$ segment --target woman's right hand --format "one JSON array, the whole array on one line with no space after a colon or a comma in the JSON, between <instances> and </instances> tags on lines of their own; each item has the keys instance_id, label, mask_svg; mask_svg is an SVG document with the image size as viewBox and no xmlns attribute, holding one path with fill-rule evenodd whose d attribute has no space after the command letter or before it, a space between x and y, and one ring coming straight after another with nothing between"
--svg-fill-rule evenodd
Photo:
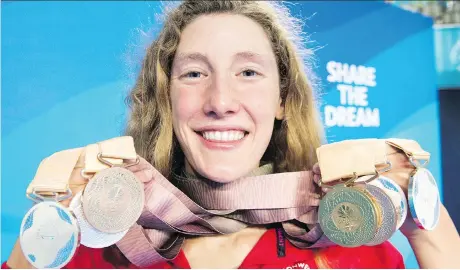
<instances>
[{"instance_id":1,"label":"woman's right hand","mask_svg":"<svg viewBox=\"0 0 460 270\"><path fill-rule=\"evenodd\" d=\"M69 182L69 186L71 190L73 195L77 194L84 189L88 181L86 178L82 177L81 172L83 170L85 162L85 151L83 150L78 160L76 165L73 170ZM20 241L18 239L7 262L7 265L12 268L32 269L34 268L28 261L23 254L20 245ZM146 183L152 180L153 174L153 166L149 163L143 158L140 158L140 162L136 165L128 167L126 168L134 173L141 182ZM70 203L72 198L70 198L61 202L63 206L68 207ZM129 163L134 161L125 161Z\"/></svg>"},{"instance_id":2,"label":"woman's right hand","mask_svg":"<svg viewBox=\"0 0 460 270\"><path fill-rule=\"evenodd\" d=\"M82 151L76 165L73 170L70 177L69 182L69 186L71 190L73 195L74 195L83 190L87 182L87 180L81 176L81 170L83 169L84 165L85 151ZM20 243L19 239L18 239L7 261L7 265L11 268L31 269L35 268L28 261L25 257L21 249ZM61 202L65 207L68 207L72 198L67 199Z\"/></svg>"}]
</instances>

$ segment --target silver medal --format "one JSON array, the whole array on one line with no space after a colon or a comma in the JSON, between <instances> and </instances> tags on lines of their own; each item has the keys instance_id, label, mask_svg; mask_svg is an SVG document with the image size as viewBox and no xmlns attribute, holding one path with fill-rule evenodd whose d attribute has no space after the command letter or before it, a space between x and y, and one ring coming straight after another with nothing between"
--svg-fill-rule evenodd
<instances>
[{"instance_id":1,"label":"silver medal","mask_svg":"<svg viewBox=\"0 0 460 270\"><path fill-rule=\"evenodd\" d=\"M380 208L381 214L381 223L374 237L370 242L366 243L366 245L371 246L378 245L386 241L396 232L397 222L397 213L395 208L391 199L383 190L378 187L371 185L367 185L366 190L373 196Z\"/></svg>"},{"instance_id":2,"label":"silver medal","mask_svg":"<svg viewBox=\"0 0 460 270\"><path fill-rule=\"evenodd\" d=\"M391 179L387 177L379 175L381 176L367 184L375 186L384 190L386 194L390 197L396 209L398 219L397 224L397 230L401 227L405 220L407 216L408 209L407 200L404 192L400 186Z\"/></svg>"},{"instance_id":3,"label":"silver medal","mask_svg":"<svg viewBox=\"0 0 460 270\"><path fill-rule=\"evenodd\" d=\"M99 172L91 179L83 191L82 200L82 205L85 217L90 225L99 231L107 233L120 233L126 231L137 221L141 214L144 206L144 186L135 176L131 171L120 167L113 167Z\"/></svg>"},{"instance_id":4,"label":"silver medal","mask_svg":"<svg viewBox=\"0 0 460 270\"><path fill-rule=\"evenodd\" d=\"M437 225L439 221L441 202L438 187L435 179L428 169L418 168L416 172L410 179L408 192L409 208L412 216L419 228L426 230L433 230Z\"/></svg>"},{"instance_id":5,"label":"silver medal","mask_svg":"<svg viewBox=\"0 0 460 270\"><path fill-rule=\"evenodd\" d=\"M85 218L81 202L82 192L78 192L74 197L71 202L69 207L75 215L77 219L81 232L81 244L87 247L94 248L102 248L110 246L116 243L122 239L126 234L129 231L127 230L117 233L106 233L99 231L90 225Z\"/></svg>"},{"instance_id":6,"label":"silver medal","mask_svg":"<svg viewBox=\"0 0 460 270\"><path fill-rule=\"evenodd\" d=\"M26 214L22 222L20 230L20 242L23 253L28 261L36 268L53 268L58 269L64 267L73 257L79 245L80 230L76 219L70 211L58 203L51 201L45 201L34 205Z\"/></svg>"}]
</instances>

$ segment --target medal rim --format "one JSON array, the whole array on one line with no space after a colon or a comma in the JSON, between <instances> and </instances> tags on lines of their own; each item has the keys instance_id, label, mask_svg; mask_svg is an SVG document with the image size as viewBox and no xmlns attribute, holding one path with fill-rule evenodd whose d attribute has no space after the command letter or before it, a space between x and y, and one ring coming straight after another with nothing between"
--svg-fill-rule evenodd
<instances>
[{"instance_id":1,"label":"medal rim","mask_svg":"<svg viewBox=\"0 0 460 270\"><path fill-rule=\"evenodd\" d=\"M419 215L417 215L417 209L415 201L414 187L417 181L421 181L416 176L421 173L426 173L430 179L432 178L436 191L438 204L437 210L439 214L440 209L440 198L439 189L436 180L429 170L424 168L417 168L417 171L411 176L409 180L408 195L408 202L411 215L418 228L425 230L430 231L437 227L439 220L440 214L437 219L431 226L422 222Z\"/></svg>"},{"instance_id":2,"label":"medal rim","mask_svg":"<svg viewBox=\"0 0 460 270\"><path fill-rule=\"evenodd\" d=\"M398 221L396 216L397 214L396 208L393 203L390 196L389 195L385 193L385 191L380 188L376 186L371 185L365 185L366 191L367 189L370 194L370 196L373 196L377 201L377 203L382 210L382 223L378 227L376 232L374 238L365 245L373 246L381 244L390 239L393 234L397 231L397 223ZM371 191L373 189L377 191L377 192L381 191L383 196L387 196L386 197L394 214L394 222L392 222L391 227L392 232L390 236L386 239L382 241L376 241L377 236L380 231L379 229L383 227L385 223L386 219L387 220L383 214L383 211L388 211L386 207L387 206L386 204L384 208L382 204L382 203L379 199L379 198L374 195L369 189L370 187Z\"/></svg>"},{"instance_id":3,"label":"medal rim","mask_svg":"<svg viewBox=\"0 0 460 270\"><path fill-rule=\"evenodd\" d=\"M67 259L56 267L53 269L59 269L65 267L75 256L80 245L81 237L81 230L76 217L73 212L58 202L54 201L44 201L36 204L31 207L24 216L22 222L21 222L19 239L21 247L21 251L24 256L29 263L35 267L42 270L45 266L38 265L34 262L30 260L24 249L25 246L29 246L23 239L24 226L27 219L33 211L44 205L51 205L56 206L68 214L72 223L71 225L75 228L73 233L76 237L75 243L72 247L72 250L70 254Z\"/></svg>"},{"instance_id":4,"label":"medal rim","mask_svg":"<svg viewBox=\"0 0 460 270\"><path fill-rule=\"evenodd\" d=\"M402 218L397 224L397 230L403 225L406 219L408 214L409 209L408 211L409 206L408 199L403 190L395 181L388 177L381 175L374 181L386 181L388 182L397 189L400 196L400 201L404 204L403 215L402 213ZM388 188L387 189L383 183L381 184L383 185L385 190L389 189ZM372 185L372 182L368 183Z\"/></svg>"},{"instance_id":5,"label":"medal rim","mask_svg":"<svg viewBox=\"0 0 460 270\"><path fill-rule=\"evenodd\" d=\"M143 183L136 177L134 173L127 169L122 167L112 167L103 170L95 174L89 181L85 188L82 192L82 203L83 213L85 214L86 220L93 228L102 232L107 233L120 233L126 231L135 224L142 214L145 202L145 196ZM127 174L131 174L134 179L136 179L136 183L141 191L140 194L141 207L139 209L133 216L137 217L132 224L126 223L125 227L120 226L114 230L110 230L102 226L98 226L97 222L92 222L86 213L85 209L85 205L89 203L90 199L86 198L85 195L87 189L90 184L94 184L95 178L103 173L108 173L109 170L120 170ZM102 179L101 177L97 179Z\"/></svg>"}]
</instances>

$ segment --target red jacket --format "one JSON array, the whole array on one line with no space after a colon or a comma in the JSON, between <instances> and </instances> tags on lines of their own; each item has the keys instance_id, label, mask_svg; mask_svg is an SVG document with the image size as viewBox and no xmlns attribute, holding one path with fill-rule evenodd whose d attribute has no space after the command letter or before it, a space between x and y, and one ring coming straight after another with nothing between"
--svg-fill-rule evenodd
<instances>
[{"instance_id":1,"label":"red jacket","mask_svg":"<svg viewBox=\"0 0 460 270\"><path fill-rule=\"evenodd\" d=\"M299 269L318 268L314 259L314 252L310 249L298 249L285 239L280 240L285 243L280 245L276 235L276 229L270 229L263 235L253 249L247 256L239 268L242 269L249 269L263 268L278 269L284 268L291 269ZM355 248L346 248L338 246L330 247L322 249L320 253L327 263L329 268L359 268L376 269L389 268L393 269L398 268L405 268L402 256L396 248L389 242L376 246L363 246ZM80 246L75 256L65 268L70 269L78 268L106 269L114 268L111 264L104 260L102 254L103 249L92 249L84 246ZM151 269L191 268L184 253L181 251L177 257L172 261L160 263L147 268ZM1 268L8 268L5 262ZM138 268L130 264L129 268Z\"/></svg>"}]
</instances>

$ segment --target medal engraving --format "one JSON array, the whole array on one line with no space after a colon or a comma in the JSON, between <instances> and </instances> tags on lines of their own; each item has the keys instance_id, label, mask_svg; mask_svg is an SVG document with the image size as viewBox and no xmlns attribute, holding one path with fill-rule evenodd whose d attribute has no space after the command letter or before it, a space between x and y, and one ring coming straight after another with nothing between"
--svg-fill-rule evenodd
<instances>
[{"instance_id":1,"label":"medal engraving","mask_svg":"<svg viewBox=\"0 0 460 270\"><path fill-rule=\"evenodd\" d=\"M37 204L28 211L21 224L20 237L21 248L24 255L29 262L36 268L53 268L58 269L64 267L73 257L79 244L80 231L76 220L70 211L56 202L47 201Z\"/></svg>"},{"instance_id":2,"label":"medal engraving","mask_svg":"<svg viewBox=\"0 0 460 270\"><path fill-rule=\"evenodd\" d=\"M326 236L333 242L339 245L349 247L354 247L363 245L371 240L374 236L377 229L377 212L370 199L365 193L355 188L341 186L337 186L327 193L320 203L319 210L319 223Z\"/></svg>"},{"instance_id":3,"label":"medal engraving","mask_svg":"<svg viewBox=\"0 0 460 270\"><path fill-rule=\"evenodd\" d=\"M339 230L349 232L353 232L357 230L359 226L363 223L363 218L360 209L355 205L347 202L343 202L335 207L332 213L332 220L334 224Z\"/></svg>"},{"instance_id":4,"label":"medal engraving","mask_svg":"<svg viewBox=\"0 0 460 270\"><path fill-rule=\"evenodd\" d=\"M143 184L137 179L133 173L126 169L115 167L104 170L95 175L90 181L83 192L82 204L85 217L89 224L99 231L107 233L119 233L128 230L137 220L141 214L144 204L144 195Z\"/></svg>"}]
</instances>

